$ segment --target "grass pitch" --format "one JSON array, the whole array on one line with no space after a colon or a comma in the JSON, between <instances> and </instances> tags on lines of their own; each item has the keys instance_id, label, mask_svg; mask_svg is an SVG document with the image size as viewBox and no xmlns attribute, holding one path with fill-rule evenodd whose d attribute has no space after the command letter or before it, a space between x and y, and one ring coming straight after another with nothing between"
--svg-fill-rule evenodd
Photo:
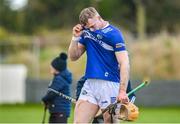
<instances>
[{"instance_id":1,"label":"grass pitch","mask_svg":"<svg viewBox=\"0 0 180 124\"><path fill-rule=\"evenodd\" d=\"M43 105L39 104L15 104L11 105L0 105L0 123L40 123L42 122L43 114ZM137 121L132 123L139 123L180 123L180 106L178 107L155 107L157 108L151 107L141 107L139 108L140 112L140 115ZM73 120L73 106L72 109L71 116L68 121L70 124ZM46 122L48 122L48 117L49 115L47 111L46 118Z\"/></svg>"}]
</instances>

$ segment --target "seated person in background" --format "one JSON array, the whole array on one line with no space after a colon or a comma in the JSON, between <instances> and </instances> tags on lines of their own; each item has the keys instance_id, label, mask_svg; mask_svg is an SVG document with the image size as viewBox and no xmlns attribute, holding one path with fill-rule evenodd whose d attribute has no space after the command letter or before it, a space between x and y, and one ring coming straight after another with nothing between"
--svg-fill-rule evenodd
<instances>
[{"instance_id":1,"label":"seated person in background","mask_svg":"<svg viewBox=\"0 0 180 124\"><path fill-rule=\"evenodd\" d=\"M52 75L54 76L52 81L49 85L48 90L46 94L42 99L42 100L44 104L49 110L50 115L49 119L49 123L67 123L67 120L70 115L71 103L69 100L65 99L58 95L59 91L60 92L66 95L70 96L70 86L72 82L72 76L71 72L68 71L67 66L67 56L65 53L61 53L59 56L54 59L51 63L50 70Z\"/></svg>"}]
</instances>

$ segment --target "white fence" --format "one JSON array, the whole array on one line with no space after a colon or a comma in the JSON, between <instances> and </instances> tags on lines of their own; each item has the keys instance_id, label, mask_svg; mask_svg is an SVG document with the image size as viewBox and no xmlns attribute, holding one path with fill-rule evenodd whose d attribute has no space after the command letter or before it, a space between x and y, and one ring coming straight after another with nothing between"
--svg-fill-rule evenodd
<instances>
[{"instance_id":1,"label":"white fence","mask_svg":"<svg viewBox=\"0 0 180 124\"><path fill-rule=\"evenodd\" d=\"M26 98L25 89L25 83L27 74L27 70L25 66L23 65L11 65L4 64L0 65L0 103L24 103Z\"/></svg>"}]
</instances>

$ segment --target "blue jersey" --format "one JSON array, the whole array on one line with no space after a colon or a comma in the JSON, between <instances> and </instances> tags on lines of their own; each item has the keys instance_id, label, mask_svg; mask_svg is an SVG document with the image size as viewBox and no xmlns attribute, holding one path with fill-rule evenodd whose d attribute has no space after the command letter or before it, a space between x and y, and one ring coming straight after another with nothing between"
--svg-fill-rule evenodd
<instances>
[{"instance_id":1,"label":"blue jersey","mask_svg":"<svg viewBox=\"0 0 180 124\"><path fill-rule=\"evenodd\" d=\"M89 79L101 79L115 82L119 82L120 80L120 72L117 59L116 60L115 52L122 51L126 50L124 40L122 34L119 29L111 25L109 25L105 27L105 28L94 31L92 31L88 29L83 30L80 41L78 42L85 46L86 50L87 58L86 68L85 77Z\"/></svg>"}]
</instances>

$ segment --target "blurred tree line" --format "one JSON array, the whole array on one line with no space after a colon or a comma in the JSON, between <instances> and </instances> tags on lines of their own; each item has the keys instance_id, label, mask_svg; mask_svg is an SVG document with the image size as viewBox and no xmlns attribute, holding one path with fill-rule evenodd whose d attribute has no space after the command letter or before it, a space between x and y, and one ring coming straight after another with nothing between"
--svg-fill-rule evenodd
<instances>
[{"instance_id":1,"label":"blurred tree line","mask_svg":"<svg viewBox=\"0 0 180 124\"><path fill-rule=\"evenodd\" d=\"M180 39L179 35L180 29L180 0L29 0L26 6L17 10L13 10L11 0L0 0L0 63L7 63L11 64L23 63L29 68L29 76L49 78L48 68L50 61L61 51L66 51L69 45L71 34L71 29L75 24L79 22L79 13L84 7L93 6L97 9L104 19L109 21L119 27L126 29L125 38L129 38L128 46L132 60L132 74L133 78L140 78L148 75L154 79L180 79L180 70L179 72L180 65L176 62L180 61L180 49L178 48ZM81 76L84 70L86 61L85 56L76 63L69 62L69 67L72 71L77 79ZM132 36L128 31L132 32L136 36L148 34L158 33L152 37L148 37L141 42L134 42L131 45L131 41L142 41ZM176 35L169 35L169 33L174 33L175 31Z\"/></svg>"},{"instance_id":2,"label":"blurred tree line","mask_svg":"<svg viewBox=\"0 0 180 124\"><path fill-rule=\"evenodd\" d=\"M71 27L78 22L78 17L79 13L84 7L93 6L99 11L103 18L121 26L126 29L130 30L132 32L137 33L136 24L137 26L137 15L139 4L144 8L146 21L145 25L146 25L145 31L148 33L154 33L158 32L163 29L167 30L169 32L175 32L179 31L180 27L180 0L29 0L27 5L23 8L15 11L10 8L10 0L0 0L0 27L1 27L11 32L15 32L22 33L31 34L35 33L42 28L54 29L61 28Z\"/></svg>"}]
</instances>

